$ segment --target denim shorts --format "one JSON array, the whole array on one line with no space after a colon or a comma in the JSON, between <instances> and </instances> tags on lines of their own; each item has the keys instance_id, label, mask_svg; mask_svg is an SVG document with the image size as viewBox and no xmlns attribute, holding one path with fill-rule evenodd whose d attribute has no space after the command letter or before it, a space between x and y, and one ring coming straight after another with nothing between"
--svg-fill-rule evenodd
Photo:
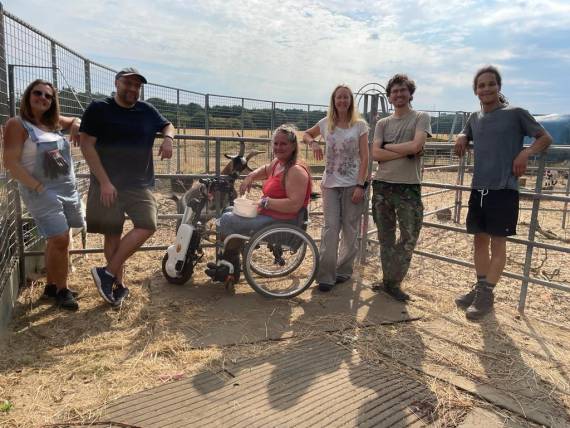
<instances>
[{"instance_id":1,"label":"denim shorts","mask_svg":"<svg viewBox=\"0 0 570 428\"><path fill-rule=\"evenodd\" d=\"M59 185L70 188L63 189L47 188L41 193L38 193L20 185L20 195L30 214L34 219L37 226L42 236L48 238L60 235L66 233L71 227L78 228L84 227L84 223L83 212L79 195L74 186L70 184Z\"/></svg>"}]
</instances>

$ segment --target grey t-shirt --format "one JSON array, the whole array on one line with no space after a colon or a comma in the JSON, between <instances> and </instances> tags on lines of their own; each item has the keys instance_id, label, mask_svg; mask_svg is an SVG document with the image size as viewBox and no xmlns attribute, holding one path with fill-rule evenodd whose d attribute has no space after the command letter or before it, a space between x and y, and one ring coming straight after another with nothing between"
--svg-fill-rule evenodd
<instances>
[{"instance_id":1,"label":"grey t-shirt","mask_svg":"<svg viewBox=\"0 0 570 428\"><path fill-rule=\"evenodd\" d=\"M529 112L521 108L512 106L502 106L495 110L486 113L481 111L472 113L469 117L465 127L461 133L467 136L469 141L473 141L474 155L474 170L472 184L473 189L488 189L492 190L505 189L518 190L518 180L513 173L513 161L523 148L524 136L535 137L544 129Z\"/></svg>"},{"instance_id":2,"label":"grey t-shirt","mask_svg":"<svg viewBox=\"0 0 570 428\"><path fill-rule=\"evenodd\" d=\"M431 136L431 126L429 114L413 110L399 119L393 115L379 120L376 125L374 137L374 143L392 143L397 144L412 141L417 131L423 131L429 136ZM380 162L374 178L376 180L392 183L413 184L417 184L421 183L421 163L418 155L411 158L405 157L383 162Z\"/></svg>"}]
</instances>

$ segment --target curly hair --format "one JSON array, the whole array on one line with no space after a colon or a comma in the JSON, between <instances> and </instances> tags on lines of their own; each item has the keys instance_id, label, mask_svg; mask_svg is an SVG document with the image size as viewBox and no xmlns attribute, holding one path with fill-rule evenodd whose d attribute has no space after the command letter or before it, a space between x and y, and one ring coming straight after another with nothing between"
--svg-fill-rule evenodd
<instances>
[{"instance_id":1,"label":"curly hair","mask_svg":"<svg viewBox=\"0 0 570 428\"><path fill-rule=\"evenodd\" d=\"M28 85L23 94L20 105L20 117L30 122L34 123L36 119L33 116L30 100L34 87L40 84L50 87L52 89L53 95L49 109L41 116L40 123L55 131L60 129L59 121L60 115L60 111L57 90L51 82L41 79L36 79Z\"/></svg>"},{"instance_id":2,"label":"curly hair","mask_svg":"<svg viewBox=\"0 0 570 428\"><path fill-rule=\"evenodd\" d=\"M386 86L386 94L389 98L393 85L402 85L400 84L406 85L410 93L410 103L413 99L413 94L415 93L416 87L414 80L410 79L406 74L398 73L393 76L388 82Z\"/></svg>"}]
</instances>

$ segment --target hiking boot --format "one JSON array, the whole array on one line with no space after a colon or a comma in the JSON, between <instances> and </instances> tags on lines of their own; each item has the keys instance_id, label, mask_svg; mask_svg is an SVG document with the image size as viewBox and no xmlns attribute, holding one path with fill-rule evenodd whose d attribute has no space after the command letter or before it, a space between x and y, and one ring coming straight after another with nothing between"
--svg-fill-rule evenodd
<instances>
[{"instance_id":1,"label":"hiking boot","mask_svg":"<svg viewBox=\"0 0 570 428\"><path fill-rule=\"evenodd\" d=\"M493 289L494 288L483 282L480 282L475 288L475 295L472 304L467 308L466 313L466 318L470 320L477 320L483 317L488 314L492 310L494 303L494 296Z\"/></svg>"},{"instance_id":2,"label":"hiking boot","mask_svg":"<svg viewBox=\"0 0 570 428\"><path fill-rule=\"evenodd\" d=\"M350 280L351 278L351 276L350 275L342 274L337 274L335 280L335 284L338 284L346 282Z\"/></svg>"},{"instance_id":3,"label":"hiking boot","mask_svg":"<svg viewBox=\"0 0 570 428\"><path fill-rule=\"evenodd\" d=\"M329 292L334 288L334 284L320 283L318 283L318 287L319 291L324 292Z\"/></svg>"},{"instance_id":4,"label":"hiking boot","mask_svg":"<svg viewBox=\"0 0 570 428\"><path fill-rule=\"evenodd\" d=\"M116 284L114 289L113 289L112 293L114 300L114 306L120 306L127 297L128 297L129 293L129 289L123 284Z\"/></svg>"},{"instance_id":5,"label":"hiking boot","mask_svg":"<svg viewBox=\"0 0 570 428\"><path fill-rule=\"evenodd\" d=\"M91 273L99 293L104 300L110 304L114 304L113 290L113 286L115 281L115 277L109 273L107 271L104 267L95 267L91 269Z\"/></svg>"},{"instance_id":6,"label":"hiking boot","mask_svg":"<svg viewBox=\"0 0 570 428\"><path fill-rule=\"evenodd\" d=\"M44 291L41 297L44 299L55 298L57 293L57 288L56 284L50 283L45 285ZM68 289L75 298L79 296L79 292L70 288L68 288Z\"/></svg>"},{"instance_id":7,"label":"hiking boot","mask_svg":"<svg viewBox=\"0 0 570 428\"><path fill-rule=\"evenodd\" d=\"M55 297L56 303L59 307L70 310L77 310L79 307L77 302L71 291L67 288L58 291Z\"/></svg>"},{"instance_id":8,"label":"hiking boot","mask_svg":"<svg viewBox=\"0 0 570 428\"><path fill-rule=\"evenodd\" d=\"M467 309L472 304L476 294L476 289L479 283L480 282L478 282L474 284L469 292L456 298L455 302L457 306L463 309Z\"/></svg>"},{"instance_id":9,"label":"hiking boot","mask_svg":"<svg viewBox=\"0 0 570 428\"><path fill-rule=\"evenodd\" d=\"M404 302L410 300L410 296L405 292L402 290L399 283L391 283L393 282L386 283L385 281L384 286L384 291L396 300Z\"/></svg>"}]
</instances>

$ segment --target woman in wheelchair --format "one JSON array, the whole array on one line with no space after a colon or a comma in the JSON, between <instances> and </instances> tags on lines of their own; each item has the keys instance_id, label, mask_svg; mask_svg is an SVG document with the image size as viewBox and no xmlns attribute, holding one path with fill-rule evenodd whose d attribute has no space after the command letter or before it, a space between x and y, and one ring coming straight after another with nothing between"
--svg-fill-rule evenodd
<instances>
[{"instance_id":1,"label":"woman in wheelchair","mask_svg":"<svg viewBox=\"0 0 570 428\"><path fill-rule=\"evenodd\" d=\"M271 224L286 223L303 227L303 223L306 218L307 207L311 197L312 181L308 169L298 158L299 149L295 126L285 124L278 127L273 133L272 140L274 159L269 163L258 168L247 175L240 186L239 191L242 195L250 190L254 181L265 180L262 187L262 196L259 200L258 207L258 216L250 218L240 216L231 211L225 212L219 220L219 224L222 240L231 235L243 235L225 242L222 258L233 266L234 277L239 279L240 265L239 254L244 242L256 232ZM210 276L219 282L225 275L223 265L210 263L206 272Z\"/></svg>"},{"instance_id":2,"label":"woman in wheelchair","mask_svg":"<svg viewBox=\"0 0 570 428\"><path fill-rule=\"evenodd\" d=\"M282 125L274 131L272 139L274 158L271 162L258 168L247 175L240 186L240 195L249 191L254 181L265 180L262 189L263 194L259 201L258 215L253 218L240 217L231 211L224 213L220 219L221 237L226 237L232 234L239 234L250 236L258 230L270 224L277 222L298 225L299 212L309 204L312 186L312 181L307 167L298 160L298 144L295 127L289 125Z\"/></svg>"}]
</instances>

